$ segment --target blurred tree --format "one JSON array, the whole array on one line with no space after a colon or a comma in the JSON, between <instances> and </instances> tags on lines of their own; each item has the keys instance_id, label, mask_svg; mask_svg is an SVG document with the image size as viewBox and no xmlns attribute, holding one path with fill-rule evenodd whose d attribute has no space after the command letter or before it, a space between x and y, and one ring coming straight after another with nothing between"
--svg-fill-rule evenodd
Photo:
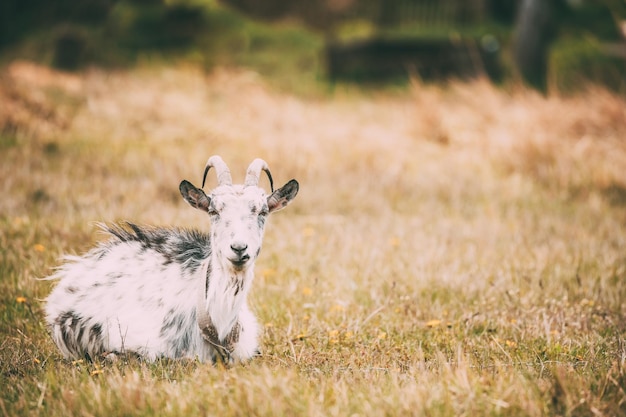
<instances>
[{"instance_id":1,"label":"blurred tree","mask_svg":"<svg viewBox=\"0 0 626 417\"><path fill-rule=\"evenodd\" d=\"M549 44L556 35L556 30L554 16L555 3L559 0L522 0L518 14L515 32L515 39L513 47L513 60L522 78L530 84L545 92L546 86Z\"/></svg>"}]
</instances>

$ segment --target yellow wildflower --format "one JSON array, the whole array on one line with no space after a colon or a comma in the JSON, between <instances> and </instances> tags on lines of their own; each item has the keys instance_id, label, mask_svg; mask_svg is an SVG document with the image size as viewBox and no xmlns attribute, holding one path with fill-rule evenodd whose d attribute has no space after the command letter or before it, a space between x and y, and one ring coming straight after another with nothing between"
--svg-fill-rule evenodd
<instances>
[{"instance_id":1,"label":"yellow wildflower","mask_svg":"<svg viewBox=\"0 0 626 417\"><path fill-rule=\"evenodd\" d=\"M334 344L338 343L339 330L330 330L328 333L329 340L328 341L329 344Z\"/></svg>"},{"instance_id":2,"label":"yellow wildflower","mask_svg":"<svg viewBox=\"0 0 626 417\"><path fill-rule=\"evenodd\" d=\"M426 324L426 326L432 328L436 327L440 325L441 321L436 319L432 319L434 320L429 320Z\"/></svg>"}]
</instances>

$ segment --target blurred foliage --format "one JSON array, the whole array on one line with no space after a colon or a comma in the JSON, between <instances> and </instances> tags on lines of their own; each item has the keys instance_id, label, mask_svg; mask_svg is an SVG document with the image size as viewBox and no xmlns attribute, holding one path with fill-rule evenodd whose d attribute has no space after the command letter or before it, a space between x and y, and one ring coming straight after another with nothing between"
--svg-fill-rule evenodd
<instances>
[{"instance_id":1,"label":"blurred foliage","mask_svg":"<svg viewBox=\"0 0 626 417\"><path fill-rule=\"evenodd\" d=\"M68 70L74 70L93 65L111 68L132 66L138 63L178 60L188 61L208 69L218 65L244 66L253 68L264 76L277 81L279 86L298 89L303 80L319 78L319 56L323 45L322 36L293 22L269 24L253 20L214 1L125 0L112 0L100 8L97 21L89 13L82 15L78 9L71 13L65 13L67 2L62 0L55 6L39 7L39 0L28 0L27 7L13 0L1 6L11 12L0 15L3 20L12 13L27 25L0 25L5 42L0 45L0 61L9 62L16 58L26 59ZM106 0L86 0L80 10L92 1L98 3Z\"/></svg>"},{"instance_id":2,"label":"blurred foliage","mask_svg":"<svg viewBox=\"0 0 626 417\"><path fill-rule=\"evenodd\" d=\"M562 35L583 34L591 35L601 40L610 41L621 39L618 25L616 23L616 19L626 19L626 4L623 0L614 1L608 0L596 0L592 1L585 1L574 7L562 5L556 10L558 14L556 17L557 22L560 26L560 32ZM624 4L624 11L619 6L620 1ZM611 6L612 2L616 6Z\"/></svg>"},{"instance_id":3,"label":"blurred foliage","mask_svg":"<svg viewBox=\"0 0 626 417\"><path fill-rule=\"evenodd\" d=\"M96 26L102 24L107 18L111 10L118 0L82 0L78 2L67 0L46 1L42 0L3 0L0 4L0 47L4 47L20 40L36 31L51 27L61 23L75 23Z\"/></svg>"},{"instance_id":4,"label":"blurred foliage","mask_svg":"<svg viewBox=\"0 0 626 417\"><path fill-rule=\"evenodd\" d=\"M520 0L483 0L482 12L469 18L431 22L398 15L399 8L376 0L312 2L301 1L187 0L82 0L78 2L67 0L5 0L0 3L0 61L7 62L16 58L23 58L69 70L75 70L90 65L109 67L131 66L139 62L159 62L170 59L191 61L208 69L218 65L247 66L279 84L290 88L323 78L323 50L325 38L344 40L376 36L404 38L441 39L495 37L500 44L505 75L513 72L508 52L514 37L515 11ZM626 18L626 3L622 0L590 0L578 2L576 8L564 0L555 0L554 35L555 41L550 52L550 76L561 89L579 85L574 80L590 77L592 81L619 89L624 86L624 59L607 57L601 44L620 40L618 21ZM457 17L468 5L445 13Z\"/></svg>"},{"instance_id":5,"label":"blurred foliage","mask_svg":"<svg viewBox=\"0 0 626 417\"><path fill-rule=\"evenodd\" d=\"M555 87L560 91L575 91L586 88L591 83L601 84L615 91L623 91L626 87L626 59L607 55L603 49L601 43L594 37L574 38L569 37L557 41L553 48L551 57L549 78Z\"/></svg>"},{"instance_id":6,"label":"blurred foliage","mask_svg":"<svg viewBox=\"0 0 626 417\"><path fill-rule=\"evenodd\" d=\"M592 83L602 85L616 91L626 92L626 33L622 33L626 19L626 0L588 0L587 1L571 2L574 6L566 6L562 1L555 20L558 25L558 32L550 51L548 76L552 85L560 91L575 91L586 88ZM622 53L609 52L610 45Z\"/></svg>"}]
</instances>

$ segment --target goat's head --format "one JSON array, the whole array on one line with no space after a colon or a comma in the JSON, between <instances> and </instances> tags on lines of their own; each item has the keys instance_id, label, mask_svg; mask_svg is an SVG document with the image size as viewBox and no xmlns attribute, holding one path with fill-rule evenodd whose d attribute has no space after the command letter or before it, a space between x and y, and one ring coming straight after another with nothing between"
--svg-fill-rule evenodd
<instances>
[{"instance_id":1,"label":"goat's head","mask_svg":"<svg viewBox=\"0 0 626 417\"><path fill-rule=\"evenodd\" d=\"M299 188L298 182L293 179L277 190L273 191L273 181L267 163L260 159L255 159L248 168L244 185L233 185L229 169L219 156L213 156L208 160L204 173L202 187L204 187L208 171L214 167L218 180L218 186L207 195L201 188L197 188L186 180L182 181L179 188L184 199L193 207L208 213L211 221L211 237L212 249L218 260L225 267L241 272L254 263L260 251L266 218L271 213L286 207L296 195ZM265 171L270 181L271 194L267 195L265 191L258 186L261 171Z\"/></svg>"}]
</instances>

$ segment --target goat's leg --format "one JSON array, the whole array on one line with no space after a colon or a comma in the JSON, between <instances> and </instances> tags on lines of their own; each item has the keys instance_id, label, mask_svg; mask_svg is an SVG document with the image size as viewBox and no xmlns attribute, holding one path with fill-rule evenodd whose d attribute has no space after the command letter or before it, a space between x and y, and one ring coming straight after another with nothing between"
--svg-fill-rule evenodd
<instances>
[{"instance_id":1,"label":"goat's leg","mask_svg":"<svg viewBox=\"0 0 626 417\"><path fill-rule=\"evenodd\" d=\"M238 340L234 345L234 347L232 355L236 361L246 361L260 354L259 349L258 340L259 330L257 320L247 306L244 306L239 315L239 321L240 331Z\"/></svg>"}]
</instances>

